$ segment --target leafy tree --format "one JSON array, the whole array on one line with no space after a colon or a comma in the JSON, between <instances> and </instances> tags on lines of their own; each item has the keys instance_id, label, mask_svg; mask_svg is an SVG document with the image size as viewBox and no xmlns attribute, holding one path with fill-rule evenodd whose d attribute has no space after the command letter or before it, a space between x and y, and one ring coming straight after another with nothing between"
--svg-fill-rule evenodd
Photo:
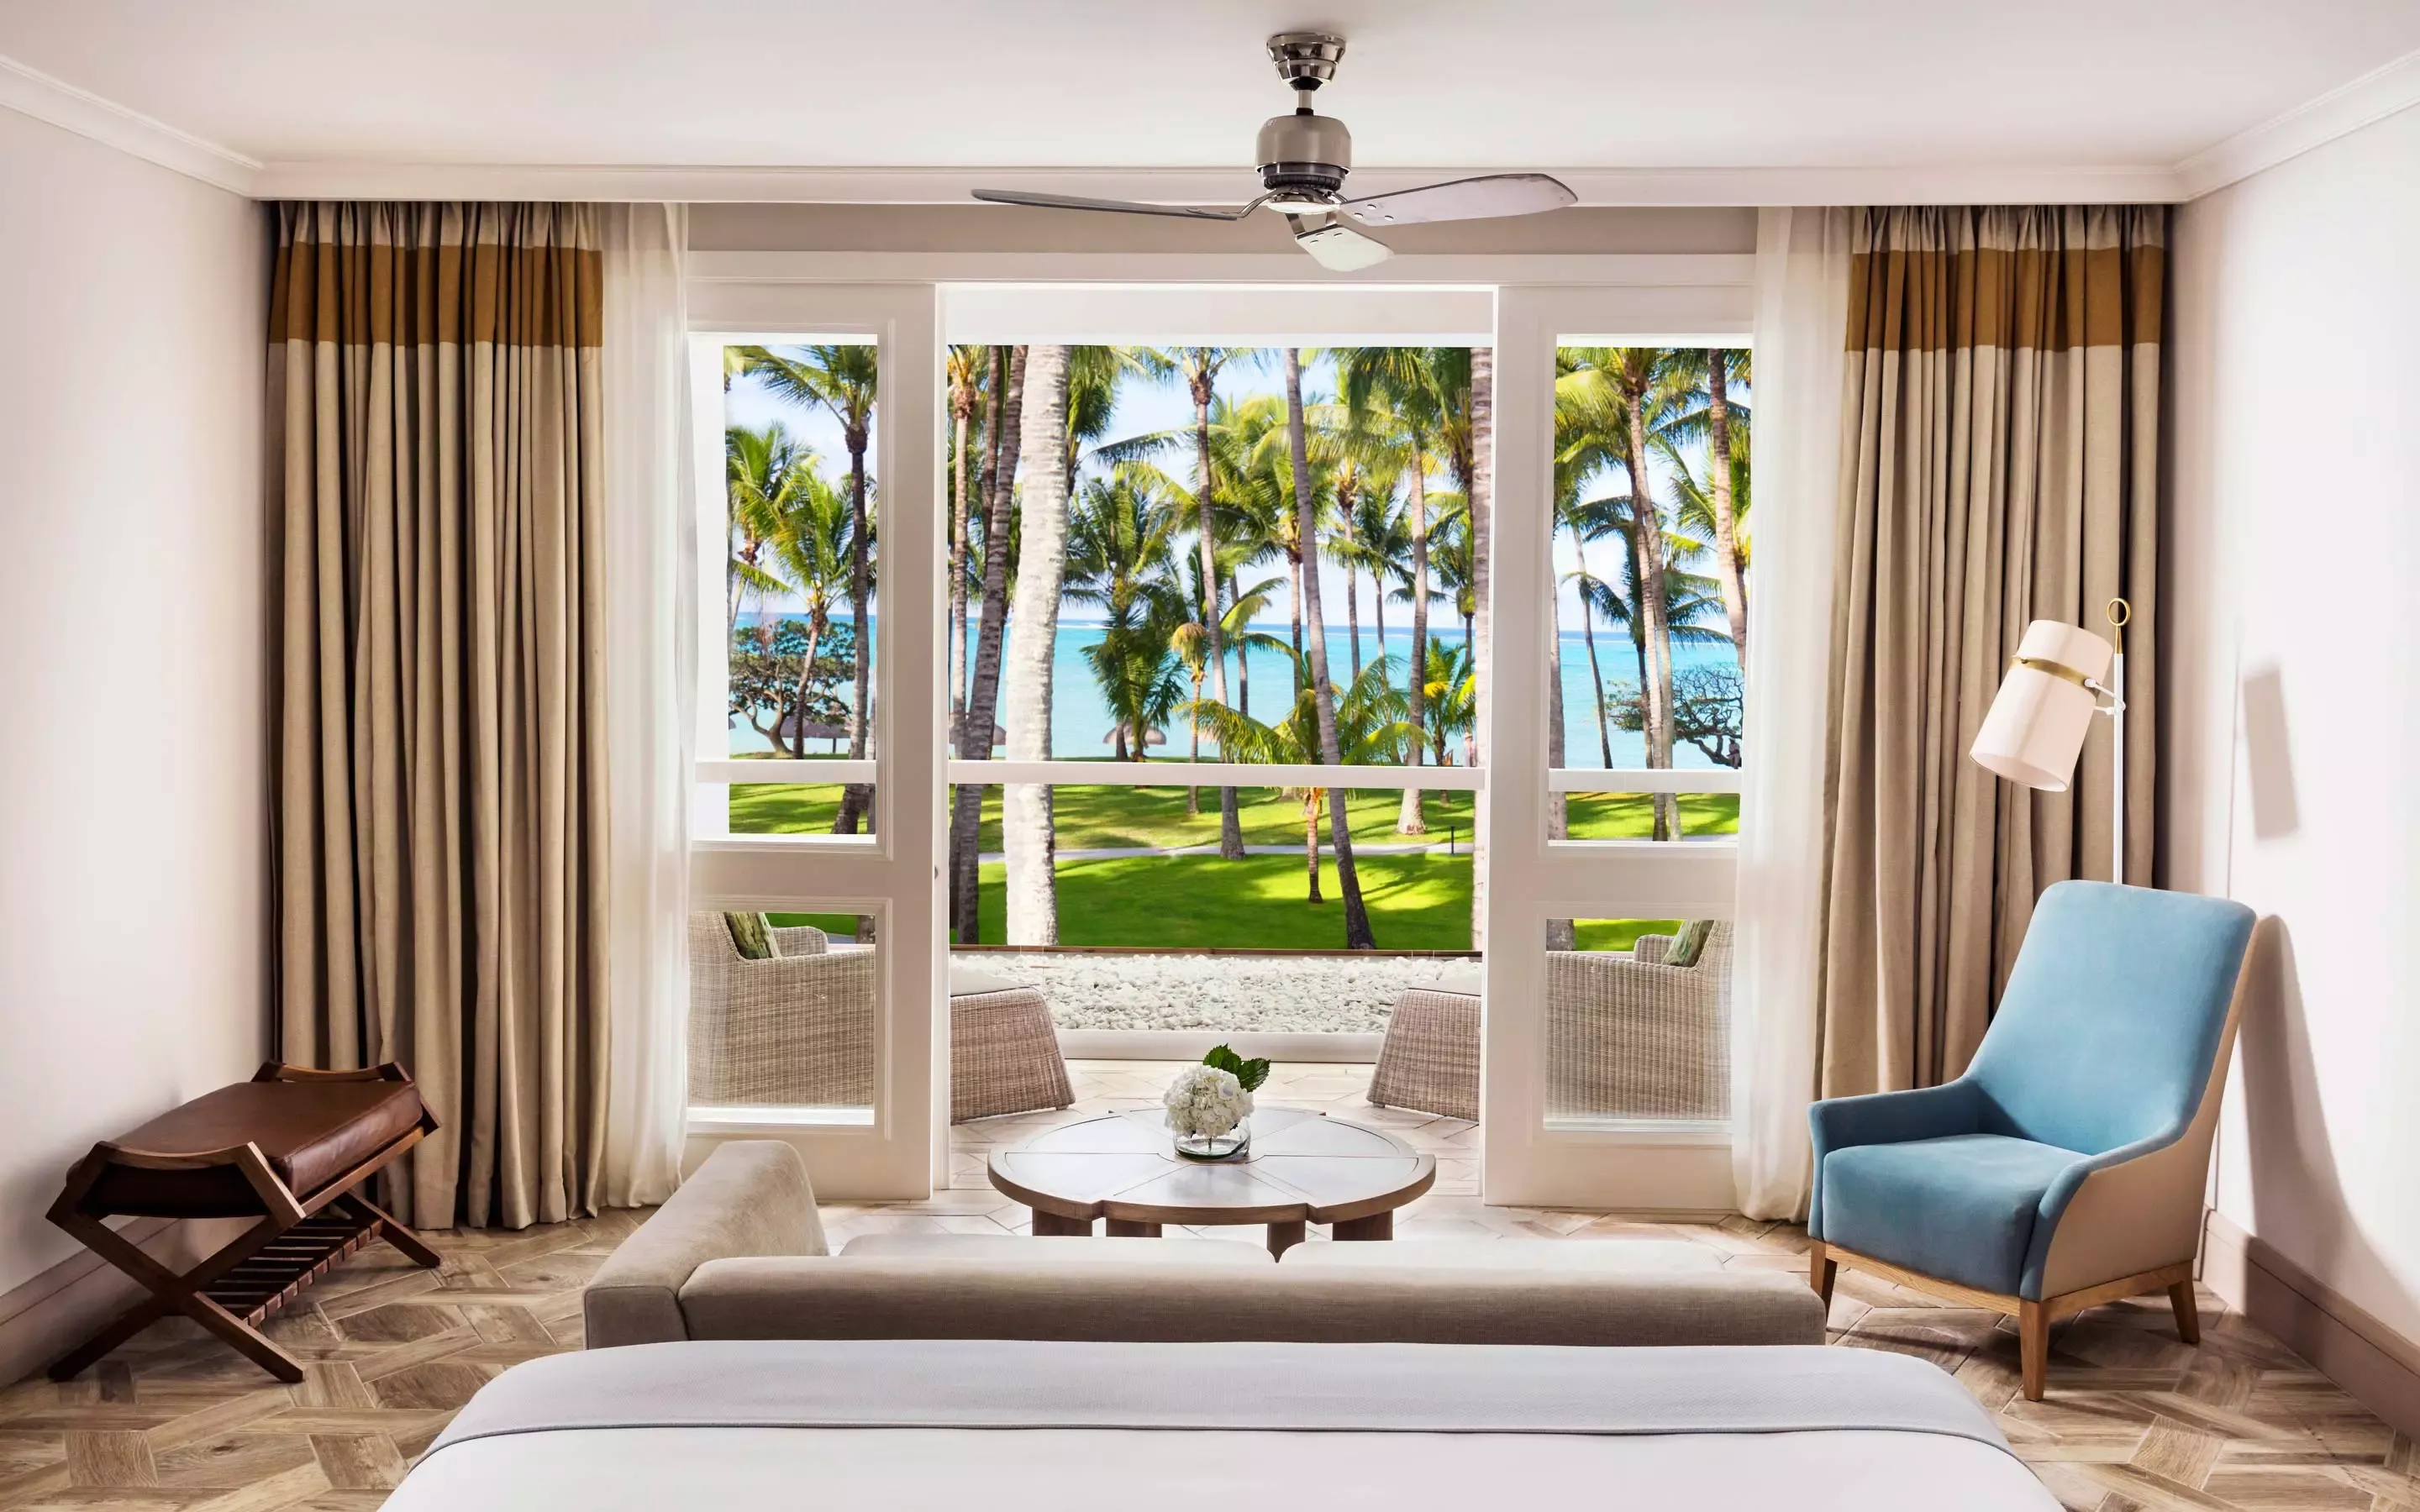
<instances>
[{"instance_id":1,"label":"leafy tree","mask_svg":"<svg viewBox=\"0 0 2420 1512\"><path fill-rule=\"evenodd\" d=\"M1743 760L1744 713L1743 685L1738 670L1721 665L1681 669L1675 675L1674 713L1676 734L1720 765L1738 769ZM1615 712L1619 728L1634 732L1643 729L1646 709L1635 687L1624 687Z\"/></svg>"}]
</instances>

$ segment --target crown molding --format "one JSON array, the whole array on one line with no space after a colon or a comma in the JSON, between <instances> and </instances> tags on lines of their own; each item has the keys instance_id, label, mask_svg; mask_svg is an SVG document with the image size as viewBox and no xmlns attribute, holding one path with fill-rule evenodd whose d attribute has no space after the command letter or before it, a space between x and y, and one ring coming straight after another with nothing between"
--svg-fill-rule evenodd
<instances>
[{"instance_id":1,"label":"crown molding","mask_svg":"<svg viewBox=\"0 0 2420 1512\"><path fill-rule=\"evenodd\" d=\"M1249 170L1206 168L1133 169L927 167L878 168L289 162L266 164L254 190L262 198L482 198L775 203L960 204L976 186L1174 203L1239 203L1257 188ZM2180 180L2170 168L1935 164L1893 167L1552 169L1590 207L1690 208L1807 204L2166 202L2180 198ZM1351 183L1357 193L1384 193L1485 170L1464 167L1435 169L1357 169Z\"/></svg>"},{"instance_id":2,"label":"crown molding","mask_svg":"<svg viewBox=\"0 0 2420 1512\"><path fill-rule=\"evenodd\" d=\"M2183 160L2177 168L2185 198L2199 198L2420 103L2420 52L2413 52Z\"/></svg>"},{"instance_id":3,"label":"crown molding","mask_svg":"<svg viewBox=\"0 0 2420 1512\"><path fill-rule=\"evenodd\" d=\"M232 193L255 197L262 164L257 161L132 111L4 56L0 56L0 105Z\"/></svg>"},{"instance_id":4,"label":"crown molding","mask_svg":"<svg viewBox=\"0 0 2420 1512\"><path fill-rule=\"evenodd\" d=\"M256 198L465 198L913 205L963 203L977 185L1106 197L1200 203L1237 202L1256 187L1249 171L1196 167L1162 169L702 166L388 162L357 161L261 162L86 91L6 56L0 56L0 105L230 192ZM2420 103L2420 53L2415 51L2169 166L1979 165L1920 164L1869 167L1568 168L1554 170L1590 207L1687 208L1793 205L2178 202L2210 193ZM1362 169L1353 181L1357 192L1382 193L1481 170Z\"/></svg>"}]
</instances>

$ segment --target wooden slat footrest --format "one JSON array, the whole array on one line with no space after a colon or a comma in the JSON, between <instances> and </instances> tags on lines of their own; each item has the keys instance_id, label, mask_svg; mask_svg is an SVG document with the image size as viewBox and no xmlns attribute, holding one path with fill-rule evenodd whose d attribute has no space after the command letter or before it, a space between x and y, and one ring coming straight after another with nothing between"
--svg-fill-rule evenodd
<instances>
[{"instance_id":1,"label":"wooden slat footrest","mask_svg":"<svg viewBox=\"0 0 2420 1512\"><path fill-rule=\"evenodd\" d=\"M374 1219L329 1218L323 1214L286 1231L278 1241L200 1290L249 1325L256 1327L299 1296L304 1288L378 1237L378 1227Z\"/></svg>"}]
</instances>

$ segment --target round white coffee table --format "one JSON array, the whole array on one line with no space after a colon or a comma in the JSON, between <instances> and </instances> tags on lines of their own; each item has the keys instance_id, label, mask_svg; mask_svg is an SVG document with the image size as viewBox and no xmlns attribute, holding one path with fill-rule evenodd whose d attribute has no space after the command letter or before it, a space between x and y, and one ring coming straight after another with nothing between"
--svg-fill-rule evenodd
<instances>
[{"instance_id":1,"label":"round white coffee table","mask_svg":"<svg viewBox=\"0 0 2420 1512\"><path fill-rule=\"evenodd\" d=\"M1335 1240L1390 1240L1393 1211L1427 1192L1435 1180L1435 1161L1388 1134L1305 1110L1271 1107L1254 1114L1249 1156L1238 1161L1201 1162L1177 1156L1162 1113L1156 1108L1094 1118L1050 1130L1024 1146L992 1154L987 1171L996 1189L1032 1208L1035 1235L1091 1235L1094 1219L1105 1219L1110 1236L1156 1236L1165 1224L1202 1226L1265 1224L1273 1255L1304 1240L1307 1223L1329 1224Z\"/></svg>"}]
</instances>

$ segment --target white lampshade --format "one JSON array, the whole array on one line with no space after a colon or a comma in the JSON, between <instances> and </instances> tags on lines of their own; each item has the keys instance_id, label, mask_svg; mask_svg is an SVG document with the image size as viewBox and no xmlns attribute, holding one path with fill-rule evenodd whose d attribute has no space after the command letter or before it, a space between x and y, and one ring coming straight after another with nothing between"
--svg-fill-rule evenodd
<instances>
[{"instance_id":1,"label":"white lampshade","mask_svg":"<svg viewBox=\"0 0 2420 1512\"><path fill-rule=\"evenodd\" d=\"M2065 792L2098 703L2086 681L2104 678L2114 651L2108 641L2087 630L2055 621L2037 620L2029 625L2011 665L1971 748L1972 759L1997 775L2030 788Z\"/></svg>"}]
</instances>

